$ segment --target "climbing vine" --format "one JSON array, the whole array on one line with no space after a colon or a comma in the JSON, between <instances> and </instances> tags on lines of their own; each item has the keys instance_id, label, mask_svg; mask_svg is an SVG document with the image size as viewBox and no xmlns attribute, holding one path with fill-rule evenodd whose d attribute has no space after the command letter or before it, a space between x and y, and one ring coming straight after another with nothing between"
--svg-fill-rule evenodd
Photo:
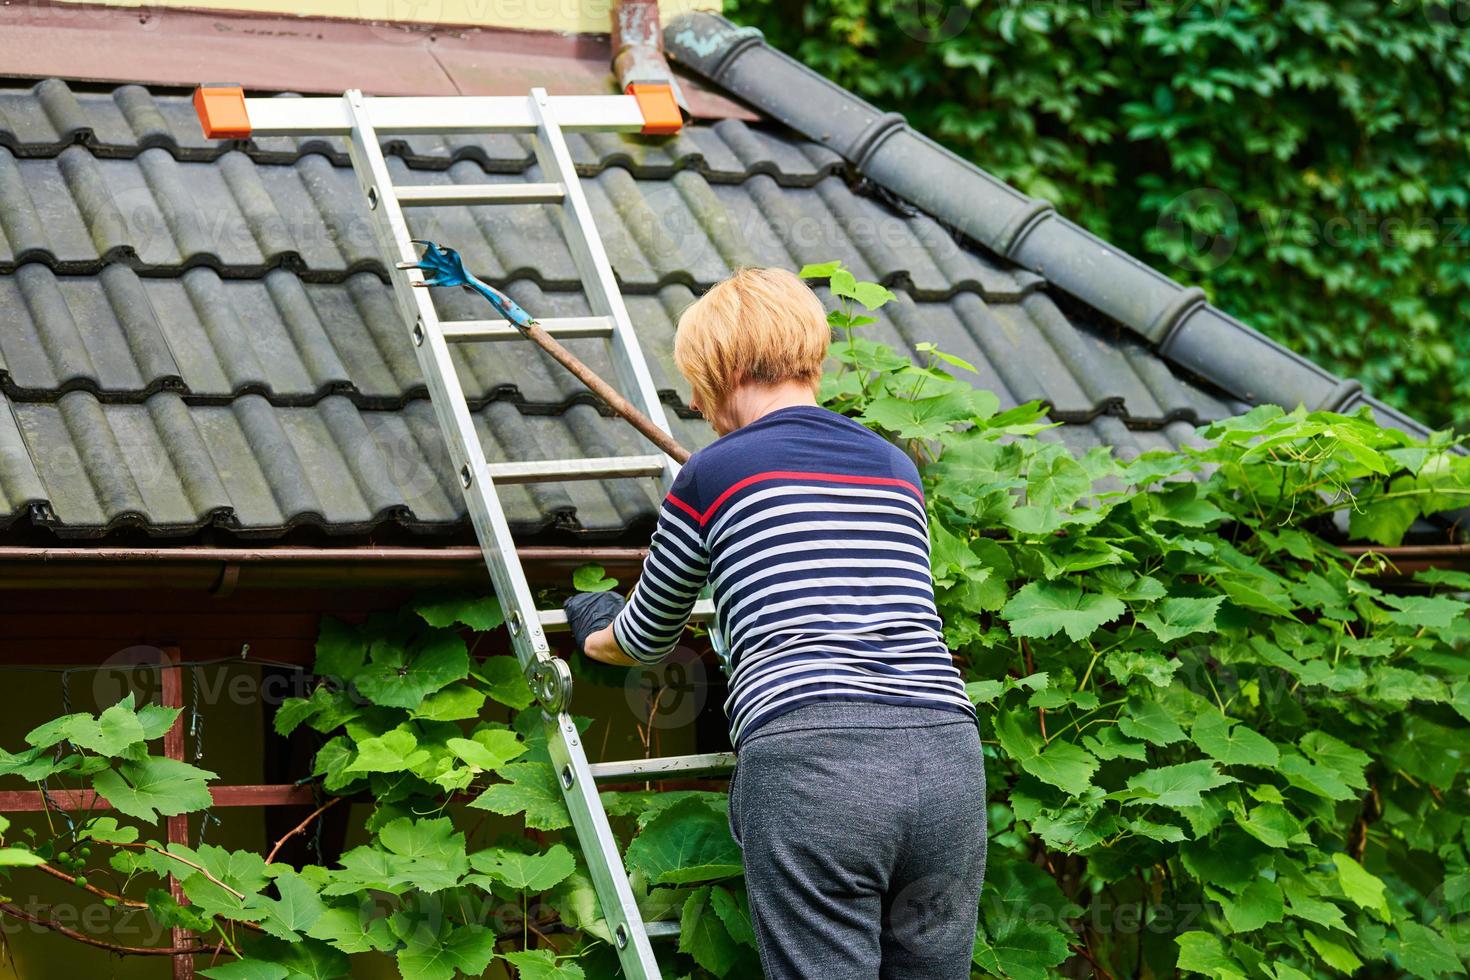
<instances>
[{"instance_id":1,"label":"climbing vine","mask_svg":"<svg viewBox=\"0 0 1470 980\"><path fill-rule=\"evenodd\" d=\"M977 975L1028 978L1080 973L1297 980L1341 974L1439 976L1461 974L1470 952L1470 829L1465 772L1470 734L1470 574L1437 570L1398 574L1382 554L1343 552L1342 535L1390 547L1422 519L1470 505L1470 462L1446 435L1419 440L1376 426L1369 417L1263 408L1203 427L1200 447L1120 459L1106 449L1070 452L1038 403L1007 409L965 380L970 365L927 344L902 353L863 336L890 293L833 263L802 270L834 296L832 363L821 398L902 445L920 461L930 513L936 590L947 635L981 714L991 791L991 857L974 960ZM124 700L42 724L0 757L0 775L39 786L96 790L114 811L73 810L47 833L6 834L0 860L13 894L31 873L60 877L107 906L192 931L201 975L217 980L349 977L357 960L390 961L409 980L507 974L533 980L615 977L616 960L546 752L539 711L513 656L482 652L504 621L494 597L426 598L355 624L323 620L308 692L280 706L276 733L314 730L321 741L309 778L325 799L368 803L359 843L336 859L297 868L255 851L161 843L160 818L207 809L212 773L156 751L179 710ZM760 972L722 792L609 792L603 796L646 918L678 928L662 951L670 976L752 977ZM619 683L620 674L578 662L581 683ZM575 577L583 590L619 586L591 566ZM37 915L3 902L0 915Z\"/></svg>"}]
</instances>

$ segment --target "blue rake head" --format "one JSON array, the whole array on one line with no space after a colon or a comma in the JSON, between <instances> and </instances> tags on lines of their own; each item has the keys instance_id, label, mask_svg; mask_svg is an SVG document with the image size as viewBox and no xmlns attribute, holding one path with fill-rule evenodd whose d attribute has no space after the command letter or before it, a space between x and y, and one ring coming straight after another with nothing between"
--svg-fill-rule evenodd
<instances>
[{"instance_id":1,"label":"blue rake head","mask_svg":"<svg viewBox=\"0 0 1470 980\"><path fill-rule=\"evenodd\" d=\"M427 287L448 287L459 286L471 289L483 296L511 325L523 330L535 322L534 318L507 295L483 282L465 269L462 258L456 250L427 240L412 240L414 244L424 246L422 257L417 263L403 262L398 264L399 269L417 269L425 273L424 281L413 285Z\"/></svg>"}]
</instances>

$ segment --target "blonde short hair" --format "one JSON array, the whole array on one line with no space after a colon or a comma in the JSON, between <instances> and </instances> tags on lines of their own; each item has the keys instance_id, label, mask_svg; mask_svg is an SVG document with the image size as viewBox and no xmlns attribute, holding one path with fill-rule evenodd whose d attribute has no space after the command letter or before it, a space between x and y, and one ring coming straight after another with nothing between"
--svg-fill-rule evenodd
<instances>
[{"instance_id":1,"label":"blonde short hair","mask_svg":"<svg viewBox=\"0 0 1470 980\"><path fill-rule=\"evenodd\" d=\"M674 346L674 363L689 382L699 407L707 413L717 410L731 391L741 383L775 384L794 380L817 388L831 337L824 307L810 288L791 271L772 268L745 268L710 289L680 315Z\"/></svg>"}]
</instances>

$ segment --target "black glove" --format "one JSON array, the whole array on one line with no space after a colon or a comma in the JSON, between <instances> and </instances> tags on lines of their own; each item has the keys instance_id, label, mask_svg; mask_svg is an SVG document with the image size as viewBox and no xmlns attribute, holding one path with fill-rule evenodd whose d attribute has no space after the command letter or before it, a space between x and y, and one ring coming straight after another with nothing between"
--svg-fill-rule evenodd
<instances>
[{"instance_id":1,"label":"black glove","mask_svg":"<svg viewBox=\"0 0 1470 980\"><path fill-rule=\"evenodd\" d=\"M590 635L610 625L625 605L624 599L614 591L577 593L564 602L564 611L578 650L584 650L584 644Z\"/></svg>"}]
</instances>

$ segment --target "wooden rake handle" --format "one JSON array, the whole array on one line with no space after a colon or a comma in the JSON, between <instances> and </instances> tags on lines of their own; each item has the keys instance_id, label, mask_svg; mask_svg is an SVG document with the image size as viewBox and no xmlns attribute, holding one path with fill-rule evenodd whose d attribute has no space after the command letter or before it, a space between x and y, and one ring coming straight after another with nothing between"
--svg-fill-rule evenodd
<instances>
[{"instance_id":1,"label":"wooden rake handle","mask_svg":"<svg viewBox=\"0 0 1470 980\"><path fill-rule=\"evenodd\" d=\"M555 339L537 321L533 320L521 330L524 335L566 368L612 409L679 464L687 462L691 454L622 395Z\"/></svg>"}]
</instances>

